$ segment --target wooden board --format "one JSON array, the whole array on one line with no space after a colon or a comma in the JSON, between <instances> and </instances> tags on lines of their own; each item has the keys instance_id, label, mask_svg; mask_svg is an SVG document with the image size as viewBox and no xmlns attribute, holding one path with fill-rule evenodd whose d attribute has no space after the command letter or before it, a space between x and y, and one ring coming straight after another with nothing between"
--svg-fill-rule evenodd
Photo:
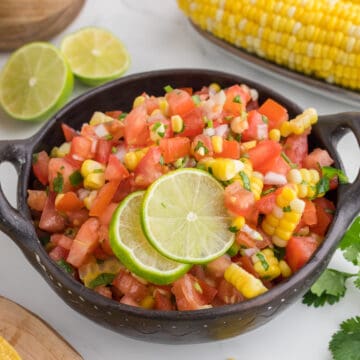
<instances>
[{"instance_id":1,"label":"wooden board","mask_svg":"<svg viewBox=\"0 0 360 360\"><path fill-rule=\"evenodd\" d=\"M54 329L53 329L41 319L37 316L21 306L5 298L0 296L0 335L6 339L16 350L23 360L84 360Z\"/></svg>"}]
</instances>

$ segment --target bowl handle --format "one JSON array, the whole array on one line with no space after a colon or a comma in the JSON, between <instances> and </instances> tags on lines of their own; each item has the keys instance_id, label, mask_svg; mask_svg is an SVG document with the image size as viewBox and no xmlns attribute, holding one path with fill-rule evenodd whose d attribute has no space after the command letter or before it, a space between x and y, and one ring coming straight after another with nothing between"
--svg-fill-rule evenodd
<instances>
[{"instance_id":1,"label":"bowl handle","mask_svg":"<svg viewBox=\"0 0 360 360\"><path fill-rule=\"evenodd\" d=\"M324 144L333 158L340 159L340 157L336 149L337 143L347 132L352 131L356 139L359 146L360 146L360 112L346 112L336 114L321 116L314 130L316 131L318 136ZM342 185L339 191L338 208L343 208L342 212L346 213L345 217L352 221L355 216L360 212L360 202L357 197L360 193L360 170L358 170L357 176L353 183ZM342 167L341 159L339 165Z\"/></svg>"},{"instance_id":2,"label":"bowl handle","mask_svg":"<svg viewBox=\"0 0 360 360\"><path fill-rule=\"evenodd\" d=\"M17 192L17 205L15 209L7 199L1 187L1 177L0 180L0 230L7 234L24 251L32 251L34 242L30 239L37 235L36 234L31 222L25 215L28 214L28 210L24 202L18 201L21 199L27 194L22 194L21 185L21 181L18 181ZM31 139L27 140L9 140L0 141L0 164L4 162L9 162L15 166L19 179L22 179L29 164L31 153L30 149L31 145Z\"/></svg>"}]
</instances>

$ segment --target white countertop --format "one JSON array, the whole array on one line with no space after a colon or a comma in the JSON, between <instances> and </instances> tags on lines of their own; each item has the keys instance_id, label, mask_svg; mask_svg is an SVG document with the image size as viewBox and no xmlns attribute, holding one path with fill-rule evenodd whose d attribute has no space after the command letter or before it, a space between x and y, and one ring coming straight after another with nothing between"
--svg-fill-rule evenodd
<instances>
[{"instance_id":1,"label":"white countertop","mask_svg":"<svg viewBox=\"0 0 360 360\"><path fill-rule=\"evenodd\" d=\"M347 295L338 304L317 309L310 308L298 302L269 323L250 333L229 340L197 345L169 346L136 341L107 330L88 320L70 308L55 294L41 277L27 262L19 249L5 234L0 233L0 294L9 298L24 306L44 319L75 347L86 360L138 359L161 360L193 359L224 360L231 358L238 360L244 359L311 360L326 360L331 358L328 348L328 342L342 321L352 316L359 315L359 291L350 284ZM105 27L117 35L126 45L132 57L132 64L127 74L165 68L186 67L215 69L235 73L262 83L277 90L303 107L315 107L321 115L345 111L360 110L360 107L353 106L323 97L251 68L233 57L224 53L202 39L192 29L183 15L177 8L175 0L136 0L111 0L100 1L88 0L80 15L65 32L53 40L53 44L59 44L61 36L85 26L94 26ZM0 139L26 138L35 133L43 124L19 122L9 119L0 111ZM341 142L341 150L348 175L352 180L356 176L359 166L359 147L353 138L347 135ZM14 170L4 164L0 168L0 182L11 202L15 204L16 175ZM350 266L338 251L330 264L341 270L351 270ZM0 54L0 67L5 63L9 54ZM83 86L77 85L74 96L86 90Z\"/></svg>"}]
</instances>

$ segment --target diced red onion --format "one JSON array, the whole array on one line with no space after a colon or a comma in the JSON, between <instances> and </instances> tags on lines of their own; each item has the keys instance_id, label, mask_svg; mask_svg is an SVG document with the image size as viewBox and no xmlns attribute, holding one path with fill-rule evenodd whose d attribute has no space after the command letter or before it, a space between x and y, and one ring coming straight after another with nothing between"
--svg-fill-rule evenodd
<instances>
[{"instance_id":1,"label":"diced red onion","mask_svg":"<svg viewBox=\"0 0 360 360\"><path fill-rule=\"evenodd\" d=\"M287 180L285 176L281 174L274 172L270 171L266 173L264 177L264 184L271 185L285 185L287 182Z\"/></svg>"},{"instance_id":2,"label":"diced red onion","mask_svg":"<svg viewBox=\"0 0 360 360\"><path fill-rule=\"evenodd\" d=\"M101 123L102 124L99 124L94 127L94 131L96 135L100 138L102 138L108 135L109 133L105 126Z\"/></svg>"},{"instance_id":3,"label":"diced red onion","mask_svg":"<svg viewBox=\"0 0 360 360\"><path fill-rule=\"evenodd\" d=\"M123 145L119 145L117 148L116 152L114 154L122 163L124 160L125 155L127 151L126 152L126 147Z\"/></svg>"},{"instance_id":4,"label":"diced red onion","mask_svg":"<svg viewBox=\"0 0 360 360\"><path fill-rule=\"evenodd\" d=\"M229 131L229 127L228 124L222 124L215 128L215 134L219 136L223 136L222 137Z\"/></svg>"},{"instance_id":5,"label":"diced red onion","mask_svg":"<svg viewBox=\"0 0 360 360\"><path fill-rule=\"evenodd\" d=\"M213 128L207 128L203 130L203 134L208 136L212 136L216 134L215 129Z\"/></svg>"},{"instance_id":6,"label":"diced red onion","mask_svg":"<svg viewBox=\"0 0 360 360\"><path fill-rule=\"evenodd\" d=\"M268 125L265 123L261 124L258 124L257 127L257 138L258 140L267 139L268 137Z\"/></svg>"}]
</instances>

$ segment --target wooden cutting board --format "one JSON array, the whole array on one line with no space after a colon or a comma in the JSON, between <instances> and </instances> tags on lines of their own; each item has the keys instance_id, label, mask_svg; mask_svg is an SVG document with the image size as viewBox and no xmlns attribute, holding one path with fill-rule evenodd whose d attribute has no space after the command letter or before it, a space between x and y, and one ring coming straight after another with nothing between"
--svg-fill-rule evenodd
<instances>
[{"instance_id":1,"label":"wooden cutting board","mask_svg":"<svg viewBox=\"0 0 360 360\"><path fill-rule=\"evenodd\" d=\"M84 360L59 334L40 318L21 306L1 296L0 297L0 335L6 339L16 350L23 360Z\"/></svg>"}]
</instances>

